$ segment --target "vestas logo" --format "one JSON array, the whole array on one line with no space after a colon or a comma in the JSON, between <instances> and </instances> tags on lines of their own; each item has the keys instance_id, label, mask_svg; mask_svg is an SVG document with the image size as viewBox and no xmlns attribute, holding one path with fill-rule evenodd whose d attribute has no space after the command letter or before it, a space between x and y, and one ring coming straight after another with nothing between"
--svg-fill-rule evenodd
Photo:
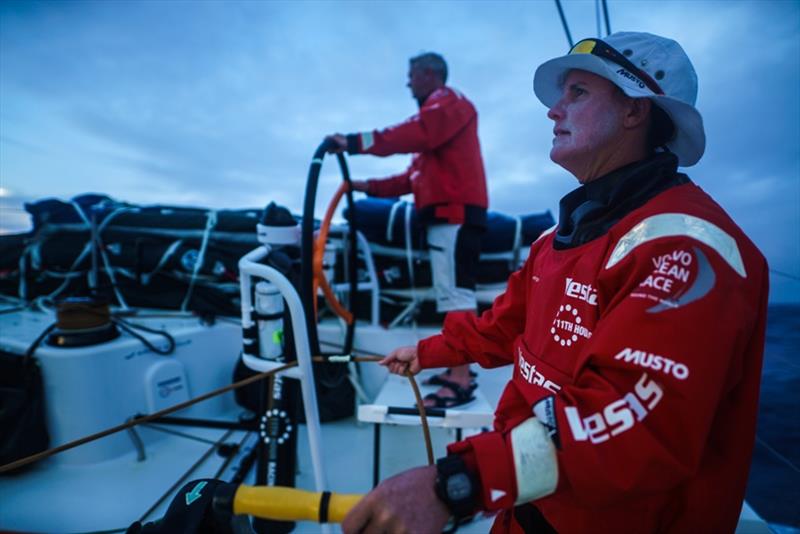
<instances>
[{"instance_id":1,"label":"vestas logo","mask_svg":"<svg viewBox=\"0 0 800 534\"><path fill-rule=\"evenodd\" d=\"M566 278L565 294L570 297L582 300L593 306L597 306L597 290L590 284L585 284L578 282L571 278Z\"/></svg>"},{"instance_id":2,"label":"vestas logo","mask_svg":"<svg viewBox=\"0 0 800 534\"><path fill-rule=\"evenodd\" d=\"M632 81L638 85L641 89L645 89L646 85L638 78L623 68L621 68L616 71L616 73Z\"/></svg>"},{"instance_id":3,"label":"vestas logo","mask_svg":"<svg viewBox=\"0 0 800 534\"><path fill-rule=\"evenodd\" d=\"M521 348L517 347L518 353L518 360L520 372L523 379L529 383L539 386L553 393L557 393L561 388L561 386L550 380L549 380L537 370L535 365L528 362L524 357Z\"/></svg>"},{"instance_id":4,"label":"vestas logo","mask_svg":"<svg viewBox=\"0 0 800 534\"><path fill-rule=\"evenodd\" d=\"M626 393L624 397L608 404L602 410L585 417L573 406L566 406L564 410L569 427L575 441L589 441L594 444L605 442L611 438L632 428L637 422L641 422L656 406L664 396L662 388L645 373L636 384L633 391Z\"/></svg>"}]
</instances>

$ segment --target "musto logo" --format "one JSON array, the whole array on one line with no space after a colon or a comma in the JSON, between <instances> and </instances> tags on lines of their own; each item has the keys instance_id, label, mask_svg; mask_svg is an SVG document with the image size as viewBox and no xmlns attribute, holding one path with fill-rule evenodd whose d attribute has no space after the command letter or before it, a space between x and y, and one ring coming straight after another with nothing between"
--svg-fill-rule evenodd
<instances>
[{"instance_id":1,"label":"musto logo","mask_svg":"<svg viewBox=\"0 0 800 534\"><path fill-rule=\"evenodd\" d=\"M627 393L624 397L609 404L602 410L582 418L577 409L571 405L564 408L570 429L576 441L584 441L588 440L595 444L601 443L633 427L635 422L644 420L648 413L652 411L663 397L663 389L645 373L636 384L633 392Z\"/></svg>"},{"instance_id":2,"label":"musto logo","mask_svg":"<svg viewBox=\"0 0 800 534\"><path fill-rule=\"evenodd\" d=\"M553 321L550 331L554 341L562 346L569 347L581 338L590 339L593 333L581 323L584 322L579 313L578 309L570 304L560 306L557 314Z\"/></svg>"},{"instance_id":3,"label":"musto logo","mask_svg":"<svg viewBox=\"0 0 800 534\"><path fill-rule=\"evenodd\" d=\"M649 368L655 371L660 371L668 375L672 375L679 380L685 380L689 374L689 369L685 364L674 361L666 357L630 348L625 348L615 356L615 360L622 360L645 368Z\"/></svg>"}]
</instances>

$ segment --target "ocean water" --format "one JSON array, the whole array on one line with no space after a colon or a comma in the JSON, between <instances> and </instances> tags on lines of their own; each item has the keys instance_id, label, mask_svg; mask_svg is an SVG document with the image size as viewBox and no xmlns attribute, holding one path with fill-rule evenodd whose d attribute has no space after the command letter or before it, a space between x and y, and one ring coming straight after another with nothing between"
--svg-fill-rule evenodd
<instances>
[{"instance_id":1,"label":"ocean water","mask_svg":"<svg viewBox=\"0 0 800 534\"><path fill-rule=\"evenodd\" d=\"M777 531L783 533L800 532L800 305L774 305L769 308L765 351L762 376L757 434L746 495L749 505Z\"/></svg>"}]
</instances>

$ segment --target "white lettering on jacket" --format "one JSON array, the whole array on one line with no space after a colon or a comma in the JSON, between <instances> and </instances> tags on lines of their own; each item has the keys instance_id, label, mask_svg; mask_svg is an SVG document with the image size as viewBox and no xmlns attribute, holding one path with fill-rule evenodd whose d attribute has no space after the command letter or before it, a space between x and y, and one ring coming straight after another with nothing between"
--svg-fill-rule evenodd
<instances>
[{"instance_id":1,"label":"white lettering on jacket","mask_svg":"<svg viewBox=\"0 0 800 534\"><path fill-rule=\"evenodd\" d=\"M523 379L529 383L543 388L553 393L557 393L561 388L561 386L548 379L537 370L535 365L528 362L523 355L521 348L517 347L520 373Z\"/></svg>"},{"instance_id":2,"label":"white lettering on jacket","mask_svg":"<svg viewBox=\"0 0 800 534\"><path fill-rule=\"evenodd\" d=\"M570 297L582 300L593 306L597 306L597 290L593 288L591 284L585 284L575 281L571 278L566 278L566 283L565 294Z\"/></svg>"},{"instance_id":3,"label":"white lettering on jacket","mask_svg":"<svg viewBox=\"0 0 800 534\"><path fill-rule=\"evenodd\" d=\"M550 331L554 341L564 347L570 347L582 338L586 339L590 339L592 335L591 330L585 326L577 308L570 304L561 304L551 326Z\"/></svg>"},{"instance_id":4,"label":"white lettering on jacket","mask_svg":"<svg viewBox=\"0 0 800 534\"><path fill-rule=\"evenodd\" d=\"M663 389L644 372L634 388L634 392L629 392L624 397L605 406L603 410L582 418L575 406L567 406L563 409L575 441L589 441L594 444L605 442L610 438L628 430L638 421L642 421L654 408L663 397Z\"/></svg>"},{"instance_id":5,"label":"white lettering on jacket","mask_svg":"<svg viewBox=\"0 0 800 534\"><path fill-rule=\"evenodd\" d=\"M684 250L675 250L672 252L651 258L654 268L652 272L640 285L640 287L647 288L653 288L664 293L670 293L673 289L673 283L678 282L688 283L691 273L689 268L693 262L694 255Z\"/></svg>"},{"instance_id":6,"label":"white lettering on jacket","mask_svg":"<svg viewBox=\"0 0 800 534\"><path fill-rule=\"evenodd\" d=\"M649 368L655 371L660 371L666 374L674 376L677 380L685 380L689 374L689 370L687 366L683 364L666 357L643 351L634 349L628 347L619 352L615 357L616 360L622 360L628 363L633 363L642 367Z\"/></svg>"}]
</instances>

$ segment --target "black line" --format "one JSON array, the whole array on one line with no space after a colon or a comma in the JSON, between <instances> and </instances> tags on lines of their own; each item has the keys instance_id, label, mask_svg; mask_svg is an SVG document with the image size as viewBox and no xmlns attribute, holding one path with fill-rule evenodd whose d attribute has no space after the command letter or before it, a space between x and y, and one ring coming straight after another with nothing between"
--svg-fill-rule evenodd
<instances>
[{"instance_id":1,"label":"black line","mask_svg":"<svg viewBox=\"0 0 800 534\"><path fill-rule=\"evenodd\" d=\"M562 8L560 0L555 0L555 1L559 14L569 45L570 49L574 46L570 31Z\"/></svg>"}]
</instances>

